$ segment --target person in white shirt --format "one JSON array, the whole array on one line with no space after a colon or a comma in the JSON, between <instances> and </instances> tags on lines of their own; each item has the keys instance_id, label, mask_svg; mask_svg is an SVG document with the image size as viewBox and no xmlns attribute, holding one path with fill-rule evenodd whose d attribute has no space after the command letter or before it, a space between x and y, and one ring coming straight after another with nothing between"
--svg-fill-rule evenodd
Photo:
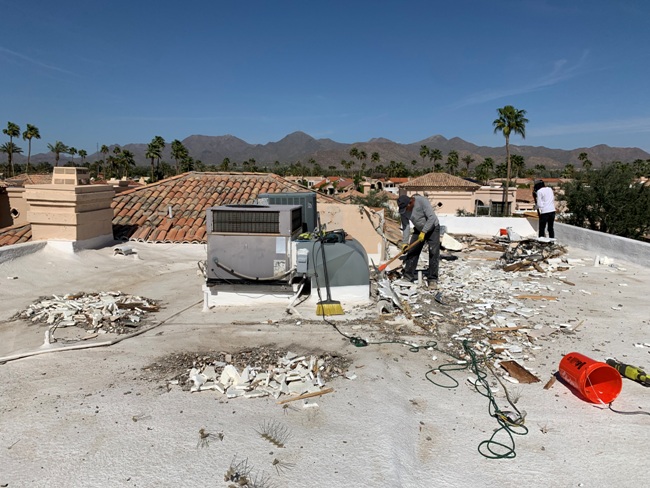
<instances>
[{"instance_id":1,"label":"person in white shirt","mask_svg":"<svg viewBox=\"0 0 650 488\"><path fill-rule=\"evenodd\" d=\"M544 181L540 180L535 183L533 193L537 210L539 215L539 237L545 237L547 226L548 228L548 233L550 238L555 238L554 228L555 212L555 203L553 190L549 187L545 187Z\"/></svg>"}]
</instances>

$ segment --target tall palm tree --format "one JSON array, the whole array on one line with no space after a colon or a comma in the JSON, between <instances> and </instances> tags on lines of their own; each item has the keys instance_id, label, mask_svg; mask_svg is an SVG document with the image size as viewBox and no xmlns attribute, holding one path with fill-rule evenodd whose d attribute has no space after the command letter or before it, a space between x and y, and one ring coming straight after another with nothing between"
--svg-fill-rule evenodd
<instances>
[{"instance_id":1,"label":"tall palm tree","mask_svg":"<svg viewBox=\"0 0 650 488\"><path fill-rule=\"evenodd\" d=\"M124 171L124 176L128 178L129 167L135 167L135 161L134 156L132 152L128 150L122 150L120 154L120 164Z\"/></svg>"},{"instance_id":2,"label":"tall palm tree","mask_svg":"<svg viewBox=\"0 0 650 488\"><path fill-rule=\"evenodd\" d=\"M475 161L473 157L472 156L468 154L462 158L462 162L466 164L466 175L470 176L469 175L469 168L471 164Z\"/></svg>"},{"instance_id":3,"label":"tall palm tree","mask_svg":"<svg viewBox=\"0 0 650 488\"><path fill-rule=\"evenodd\" d=\"M446 166L449 173L453 175L455 171L458 166L459 162L459 156L457 151L453 150L452 150L448 153Z\"/></svg>"},{"instance_id":4,"label":"tall palm tree","mask_svg":"<svg viewBox=\"0 0 650 488\"><path fill-rule=\"evenodd\" d=\"M20 128L16 123L8 122L6 129L3 129L3 133L9 136L10 140L10 146L6 146L10 149L14 148L13 139L15 137L20 137ZM12 176L14 175L13 156L14 151L11 151L7 153L8 155L8 161L11 168Z\"/></svg>"},{"instance_id":5,"label":"tall palm tree","mask_svg":"<svg viewBox=\"0 0 650 488\"><path fill-rule=\"evenodd\" d=\"M581 152L578 157L578 158L582 163L583 169L587 170L591 169L593 163L589 160L588 155L586 152Z\"/></svg>"},{"instance_id":6,"label":"tall palm tree","mask_svg":"<svg viewBox=\"0 0 650 488\"><path fill-rule=\"evenodd\" d=\"M507 105L497 110L499 117L493 121L494 133L500 132L504 135L505 139L507 167L506 183L503 194L504 210L505 216L510 214L508 205L510 180L511 176L511 163L509 143L511 134L518 134L525 139L525 129L529 119L525 119L526 111L517 109L511 105Z\"/></svg>"},{"instance_id":7,"label":"tall palm tree","mask_svg":"<svg viewBox=\"0 0 650 488\"><path fill-rule=\"evenodd\" d=\"M159 136L155 136L152 141L159 149L159 154L156 159L156 167L159 168L160 166L160 159L162 158L162 154L164 149L166 145L166 142L163 137Z\"/></svg>"},{"instance_id":8,"label":"tall palm tree","mask_svg":"<svg viewBox=\"0 0 650 488\"><path fill-rule=\"evenodd\" d=\"M103 158L102 176L105 180L105 174L107 160L107 156L110 150L108 146L106 145L102 145L100 149L101 154L102 152Z\"/></svg>"},{"instance_id":9,"label":"tall palm tree","mask_svg":"<svg viewBox=\"0 0 650 488\"><path fill-rule=\"evenodd\" d=\"M58 165L60 158L60 154L63 153L68 153L69 149L68 146L67 146L60 141L56 141L54 145L50 144L48 144L48 148L51 152L55 153L55 166L59 166Z\"/></svg>"},{"instance_id":10,"label":"tall palm tree","mask_svg":"<svg viewBox=\"0 0 650 488\"><path fill-rule=\"evenodd\" d=\"M441 161L443 158L441 150L439 149L434 148L429 150L429 158L430 164L433 160L434 166L437 161Z\"/></svg>"},{"instance_id":11,"label":"tall palm tree","mask_svg":"<svg viewBox=\"0 0 650 488\"><path fill-rule=\"evenodd\" d=\"M68 151L66 152L72 156L72 163L74 166L74 157L77 153L77 149L74 147L69 147Z\"/></svg>"},{"instance_id":12,"label":"tall palm tree","mask_svg":"<svg viewBox=\"0 0 650 488\"><path fill-rule=\"evenodd\" d=\"M87 156L87 151L82 149L78 151L78 155L80 156L81 160L81 164L83 165Z\"/></svg>"},{"instance_id":13,"label":"tall palm tree","mask_svg":"<svg viewBox=\"0 0 650 488\"><path fill-rule=\"evenodd\" d=\"M36 126L30 124L26 124L26 129L22 135L23 140L28 140L28 156L26 168L26 173L29 173L29 169L31 153L31 143L32 139L39 139L41 138L39 130Z\"/></svg>"},{"instance_id":14,"label":"tall palm tree","mask_svg":"<svg viewBox=\"0 0 650 488\"><path fill-rule=\"evenodd\" d=\"M421 145L420 148L419 154L422 159L423 164L426 157L428 157L430 153L430 149L425 145Z\"/></svg>"},{"instance_id":15,"label":"tall palm tree","mask_svg":"<svg viewBox=\"0 0 650 488\"><path fill-rule=\"evenodd\" d=\"M374 166L376 167L380 162L380 156L379 152L373 152L371 155L370 159Z\"/></svg>"},{"instance_id":16,"label":"tall palm tree","mask_svg":"<svg viewBox=\"0 0 650 488\"><path fill-rule=\"evenodd\" d=\"M13 154L22 154L22 149L12 142L7 142L0 146L0 152L7 154L10 161ZM11 168L12 176L14 176L14 169L12 163Z\"/></svg>"},{"instance_id":17,"label":"tall palm tree","mask_svg":"<svg viewBox=\"0 0 650 488\"><path fill-rule=\"evenodd\" d=\"M179 163L178 165L179 160L185 160L189 155L188 151L179 139L174 139L171 144L171 156L175 161L175 170L177 175L179 172Z\"/></svg>"},{"instance_id":18,"label":"tall palm tree","mask_svg":"<svg viewBox=\"0 0 650 488\"><path fill-rule=\"evenodd\" d=\"M155 137L149 144L146 152L145 157L151 160L151 178L150 182L154 182L154 162L157 158L161 158L162 150L156 142Z\"/></svg>"}]
</instances>

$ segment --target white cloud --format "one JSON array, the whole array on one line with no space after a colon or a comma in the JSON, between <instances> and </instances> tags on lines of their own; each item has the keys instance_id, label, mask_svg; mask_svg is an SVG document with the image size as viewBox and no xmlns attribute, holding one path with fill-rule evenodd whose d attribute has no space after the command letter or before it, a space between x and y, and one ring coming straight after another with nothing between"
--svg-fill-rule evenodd
<instances>
[{"instance_id":1,"label":"white cloud","mask_svg":"<svg viewBox=\"0 0 650 488\"><path fill-rule=\"evenodd\" d=\"M50 70L57 71L62 73L69 74L77 76L77 74L68 70L59 67L44 63L38 60L29 57L17 52L8 49L0 46L0 53L6 53L12 57L20 59L36 66Z\"/></svg>"},{"instance_id":2,"label":"white cloud","mask_svg":"<svg viewBox=\"0 0 650 488\"><path fill-rule=\"evenodd\" d=\"M638 117L640 118L617 119L606 121L554 125L530 130L530 136L534 137L557 136L573 134L606 133L637 133L650 132L650 118L646 117Z\"/></svg>"},{"instance_id":3,"label":"white cloud","mask_svg":"<svg viewBox=\"0 0 650 488\"><path fill-rule=\"evenodd\" d=\"M453 107L457 108L484 103L490 101L531 92L554 85L577 76L582 73L582 68L589 54L587 49L575 65L569 65L567 59L561 59L554 61L551 72L522 86L498 90L488 90L472 94L456 103Z\"/></svg>"}]
</instances>

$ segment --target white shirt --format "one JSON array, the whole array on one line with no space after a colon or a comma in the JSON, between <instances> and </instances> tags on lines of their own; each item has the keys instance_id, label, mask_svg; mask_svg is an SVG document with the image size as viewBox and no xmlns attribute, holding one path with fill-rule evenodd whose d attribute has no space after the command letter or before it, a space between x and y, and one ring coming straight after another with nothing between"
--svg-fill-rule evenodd
<instances>
[{"instance_id":1,"label":"white shirt","mask_svg":"<svg viewBox=\"0 0 650 488\"><path fill-rule=\"evenodd\" d=\"M543 187L537 191L537 206L540 213L547 213L554 212L555 210L554 195L553 190L549 187Z\"/></svg>"}]
</instances>

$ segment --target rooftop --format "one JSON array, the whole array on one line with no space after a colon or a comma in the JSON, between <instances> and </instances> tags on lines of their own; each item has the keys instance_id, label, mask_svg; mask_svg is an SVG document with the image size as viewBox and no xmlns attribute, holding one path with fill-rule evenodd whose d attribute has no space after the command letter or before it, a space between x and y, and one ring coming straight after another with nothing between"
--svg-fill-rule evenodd
<instances>
[{"instance_id":1,"label":"rooftop","mask_svg":"<svg viewBox=\"0 0 650 488\"><path fill-rule=\"evenodd\" d=\"M445 173L441 173L431 172L401 184L400 187L406 190L416 190L422 188L429 188L435 190L464 189L472 190L480 188L481 185L471 182L459 177Z\"/></svg>"},{"instance_id":2,"label":"rooftop","mask_svg":"<svg viewBox=\"0 0 650 488\"><path fill-rule=\"evenodd\" d=\"M344 307L344 316L318 317L312 302L296 305L297 314L289 315L283 306L256 303L252 295L247 306L202 310L202 279L195 263L205 259L205 245L131 243L136 253L124 255L107 248L69 253L49 244L30 254L23 245L13 247L13 255L0 261L3 297L0 307L0 357L1 437L7 449L0 449L0 484L46 486L104 486L107 478L146 487L159 486L161 478L176 486L209 486L224 475L237 459L278 486L340 487L359 479L358 486L427 486L434 481L443 486L508 486L602 486L643 486L646 475L630 452L646 453L647 415L619 415L605 406L587 403L560 381L545 390L563 355L576 350L600 362L612 356L648 368L650 324L645 303L650 290L650 268L570 246L562 261L536 270L505 272L496 260L501 254L478 240L457 235L467 246L453 260L442 260L440 286L446 306L436 301L432 292L394 285L408 299L410 312L379 313L375 303ZM282 405L272 398L228 398L215 391L188 392L175 382L206 357L257 353L266 350L345 358L345 371L326 382L332 393ZM157 300L161 307L136 333L125 336L60 327L52 333L58 342L44 345L46 325L10 318L43 296L116 291ZM453 380L434 368L454 362L462 337L471 337L471 348L487 352L496 345L542 380L538 383L516 384L482 367L499 409L510 409L503 387L525 415L526 435L497 434L496 440L515 449L514 460L486 461L478 449L501 425L490 414L490 401L467 382L472 371L449 371ZM627 379L613 409L637 413L650 410L646 389ZM282 449L267 442L259 433L266 426L291 434ZM357 347L340 333L369 340L369 346ZM503 322L506 332L493 331L496 322ZM546 296L542 299L521 298L525 295ZM417 351L404 344L419 344Z\"/></svg>"}]
</instances>

